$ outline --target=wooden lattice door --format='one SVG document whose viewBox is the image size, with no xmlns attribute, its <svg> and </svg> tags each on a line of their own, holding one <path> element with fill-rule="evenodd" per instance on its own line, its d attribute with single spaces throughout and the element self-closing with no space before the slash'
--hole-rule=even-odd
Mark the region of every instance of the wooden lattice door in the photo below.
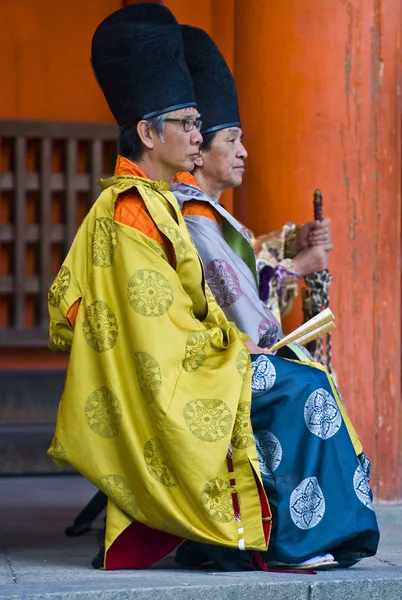
<svg viewBox="0 0 402 600">
<path fill-rule="evenodd" d="M 114 125 L 47 122 L 0 121 L 0 352 L 15 352 L 15 364 L 6 368 L 0 363 L 0 473 L 47 472 L 55 469 L 45 452 L 51 438 L 58 404 L 64 381 L 64 370 L 56 367 L 30 368 L 20 363 L 17 357 L 24 351 L 24 356 L 45 351 L 48 335 L 47 293 L 49 288 L 69 248 L 80 223 L 99 193 L 98 179 L 112 174 L 116 152 L 116 129 Z"/>
</svg>

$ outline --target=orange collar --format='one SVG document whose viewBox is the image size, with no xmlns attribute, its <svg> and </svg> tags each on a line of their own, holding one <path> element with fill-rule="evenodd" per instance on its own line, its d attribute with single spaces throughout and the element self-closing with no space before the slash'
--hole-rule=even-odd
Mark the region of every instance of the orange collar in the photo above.
<svg viewBox="0 0 402 600">
<path fill-rule="evenodd" d="M 148 179 L 147 175 L 134 163 L 125 157 L 118 154 L 114 171 L 114 175 L 131 176 L 135 176 L 144 178 Z"/>
<path fill-rule="evenodd" d="M 195 177 L 190 173 L 188 172 L 179 172 L 181 173 L 177 173 L 173 181 L 173 183 L 184 183 L 190 185 L 192 185 L 200 189 L 202 189 L 201 188 Z"/>
</svg>

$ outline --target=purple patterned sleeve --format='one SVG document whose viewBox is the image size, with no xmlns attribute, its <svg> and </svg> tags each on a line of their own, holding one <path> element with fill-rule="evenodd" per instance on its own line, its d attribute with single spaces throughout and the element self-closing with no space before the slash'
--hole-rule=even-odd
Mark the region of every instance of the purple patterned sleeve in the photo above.
<svg viewBox="0 0 402 600">
<path fill-rule="evenodd" d="M 263 266 L 259 271 L 260 280 L 259 283 L 259 294 L 260 298 L 263 302 L 267 302 L 270 294 L 270 289 L 273 283 L 277 289 L 277 292 L 280 297 L 283 284 L 290 279 L 300 279 L 300 277 L 295 273 L 287 269 L 282 264 L 278 264 L 274 267 L 268 265 Z"/>
<path fill-rule="evenodd" d="M 276 269 L 268 265 L 264 266 L 258 275 L 260 275 L 259 284 L 259 296 L 261 300 L 265 303 L 269 299 L 270 286 L 270 282 Z"/>
</svg>

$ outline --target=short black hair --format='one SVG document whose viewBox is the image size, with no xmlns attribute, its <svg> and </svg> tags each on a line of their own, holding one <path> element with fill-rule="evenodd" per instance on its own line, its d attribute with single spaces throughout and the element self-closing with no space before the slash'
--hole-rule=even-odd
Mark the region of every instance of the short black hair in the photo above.
<svg viewBox="0 0 402 600">
<path fill-rule="evenodd" d="M 132 161 L 139 160 L 142 156 L 144 151 L 144 147 L 138 134 L 137 128 L 137 124 L 130 128 L 120 132 L 118 143 L 118 150 L 119 154 Z"/>
<path fill-rule="evenodd" d="M 203 134 L 203 140 L 200 146 L 200 151 L 202 151 L 207 152 L 211 150 L 212 143 L 215 138 L 218 132 L 216 129 L 215 131 L 209 132 L 205 134 Z"/>
</svg>

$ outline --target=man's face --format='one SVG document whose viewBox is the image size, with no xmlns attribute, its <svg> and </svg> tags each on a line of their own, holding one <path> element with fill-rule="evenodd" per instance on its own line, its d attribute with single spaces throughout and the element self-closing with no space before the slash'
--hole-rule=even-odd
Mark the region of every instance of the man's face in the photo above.
<svg viewBox="0 0 402 600">
<path fill-rule="evenodd" d="M 247 152 L 242 142 L 242 130 L 238 127 L 219 130 L 214 137 L 210 150 L 201 152 L 201 158 L 196 161 L 196 166 L 201 166 L 201 171 L 204 178 L 214 182 L 218 189 L 223 190 L 239 186 L 242 182 L 244 171 L 244 162 L 247 157 Z"/>
<path fill-rule="evenodd" d="M 185 131 L 181 121 L 165 121 L 163 141 L 159 138 L 155 138 L 155 151 L 160 162 L 164 164 L 167 169 L 171 169 L 173 175 L 180 171 L 189 171 L 193 170 L 195 161 L 199 154 L 199 147 L 202 141 L 202 136 L 195 126 L 189 131 Z M 196 108 L 184 108 L 169 113 L 168 118 L 176 119 L 186 117 L 195 120 L 199 118 L 199 114 Z"/>
</svg>

